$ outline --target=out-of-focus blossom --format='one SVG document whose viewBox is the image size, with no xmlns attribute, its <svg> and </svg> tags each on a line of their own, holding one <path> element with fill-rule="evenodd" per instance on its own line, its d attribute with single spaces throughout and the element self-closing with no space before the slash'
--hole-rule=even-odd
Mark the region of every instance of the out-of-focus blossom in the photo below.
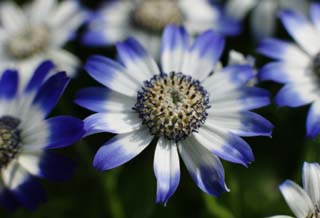
<svg viewBox="0 0 320 218">
<path fill-rule="evenodd" d="M 157 180 L 157 202 L 166 204 L 177 188 L 180 180 L 180 172 L 179 153 L 191 176 L 200 189 L 209 194 L 217 196 L 228 190 L 225 184 L 224 170 L 219 158 L 246 166 L 254 160 L 251 148 L 240 136 L 270 136 L 273 127 L 271 123 L 259 115 L 249 111 L 269 104 L 269 93 L 265 90 L 245 85 L 254 75 L 252 67 L 247 64 L 235 64 L 216 70 L 214 66 L 218 63 L 224 48 L 224 38 L 212 31 L 207 31 L 201 34 L 190 44 L 190 37 L 183 27 L 170 25 L 165 28 L 162 40 L 161 71 L 153 59 L 136 40 L 132 38 L 117 44 L 117 50 L 121 62 L 117 62 L 102 56 L 93 56 L 89 58 L 85 67 L 91 76 L 108 88 L 93 87 L 82 90 L 77 94 L 76 103 L 90 110 L 97 112 L 85 119 L 85 128 L 88 135 L 100 132 L 109 132 L 118 134 L 99 149 L 94 159 L 94 167 L 102 171 L 111 169 L 121 165 L 132 159 L 144 150 L 153 140 L 157 141 L 154 159 L 154 170 Z"/>
<path fill-rule="evenodd" d="M 320 216 L 320 165 L 317 163 L 309 163 L 305 162 L 303 168 L 303 174 L 302 178 L 303 184 L 303 189 L 298 185 L 294 182 L 290 180 L 286 180 L 283 184 L 280 185 L 280 190 L 288 205 L 294 214 L 296 218 L 316 218 Z M 286 216 L 280 215 L 278 216 L 273 216 L 269 218 L 294 218 L 290 216 Z"/>
<path fill-rule="evenodd" d="M 25 83 L 30 79 L 32 70 L 45 59 L 52 59 L 57 65 L 58 70 L 64 70 L 72 76 L 75 72 L 80 62 L 77 57 L 62 48 L 70 38 L 74 36 L 75 32 L 84 20 L 86 16 L 76 0 L 67 0 L 59 3 L 55 0 L 35 0 L 23 8 L 21 8 L 11 1 L 5 1 L 0 4 L 0 72 L 11 67 L 19 70 L 21 82 Z"/>
<path fill-rule="evenodd" d="M 310 6 L 310 20 L 301 15 L 296 12 L 288 10 L 284 11 L 280 14 L 281 21 L 288 32 L 298 44 L 277 39 L 266 39 L 262 41 L 258 48 L 259 52 L 267 56 L 277 60 L 266 65 L 261 69 L 260 76 L 261 80 L 270 80 L 286 84 L 278 93 L 275 100 L 279 106 L 283 106 L 296 107 L 312 103 L 307 119 L 307 136 L 315 138 L 320 132 L 320 87 L 319 83 L 320 75 L 320 4 L 315 3 Z"/>
<path fill-rule="evenodd" d="M 249 11 L 251 11 L 250 22 L 251 26 L 251 30 L 256 39 L 260 39 L 269 36 L 273 35 L 276 28 L 278 14 L 280 10 L 287 9 L 292 9 L 304 14 L 307 14 L 309 3 L 305 0 L 230 0 L 227 4 L 226 9 L 228 14 L 238 20 L 242 20 L 247 15 Z"/>
<path fill-rule="evenodd" d="M 54 66 L 49 60 L 41 64 L 34 72 L 32 77 L 25 87 L 19 87 L 20 72 L 13 70 L 6 70 L 0 79 L 0 201 L 3 206 L 9 209 L 14 209 L 21 205 L 30 209 L 35 209 L 41 203 L 46 200 L 45 193 L 36 177 L 57 180 L 64 180 L 69 178 L 73 171 L 73 164 L 67 159 L 48 150 L 55 148 L 59 148 L 71 145 L 81 138 L 84 132 L 83 127 L 83 122 L 79 119 L 68 116 L 59 116 L 48 118 L 48 115 L 56 104 L 70 80 L 63 71 L 46 79 L 47 75 Z"/>
<path fill-rule="evenodd" d="M 224 11 L 224 7 L 216 3 L 214 4 L 207 0 L 137 0 L 131 1 L 123 0 L 107 1 L 93 18 L 88 27 L 87 32 L 84 36 L 83 41 L 85 44 L 93 46 L 102 46 L 110 45 L 123 40 L 130 36 L 137 38 L 147 49 L 150 52 L 156 57 L 160 56 L 160 40 L 162 31 L 167 24 L 182 24 L 186 26 L 189 32 L 195 35 L 208 29 L 212 29 L 224 35 L 237 35 L 240 31 L 240 22 L 229 17 Z"/>
</svg>

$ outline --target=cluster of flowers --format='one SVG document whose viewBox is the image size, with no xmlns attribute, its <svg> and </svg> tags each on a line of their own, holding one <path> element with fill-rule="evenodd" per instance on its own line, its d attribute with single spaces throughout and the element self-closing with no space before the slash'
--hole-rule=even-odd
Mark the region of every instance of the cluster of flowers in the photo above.
<svg viewBox="0 0 320 218">
<path fill-rule="evenodd" d="M 0 201 L 5 208 L 13 209 L 20 205 L 33 209 L 46 199 L 36 177 L 51 179 L 67 179 L 72 174 L 73 165 L 69 160 L 54 153 L 50 149 L 69 146 L 86 136 L 102 132 L 117 134 L 97 151 L 93 163 L 95 168 L 102 171 L 108 170 L 124 164 L 139 154 L 152 142 L 156 143 L 154 159 L 154 171 L 157 181 L 157 202 L 165 204 L 178 188 L 180 177 L 180 155 L 193 180 L 202 191 L 217 196 L 229 190 L 225 184 L 224 169 L 219 158 L 247 166 L 254 160 L 251 147 L 240 137 L 271 136 L 273 125 L 259 114 L 250 111 L 270 104 L 269 91 L 254 86 L 253 79 L 270 80 L 285 84 L 274 100 L 280 106 L 295 107 L 312 103 L 307 119 L 307 136 L 314 138 L 320 134 L 320 40 L 320 4 L 310 4 L 310 21 L 296 11 L 304 11 L 307 4 L 303 0 L 289 5 L 296 10 L 283 10 L 279 16 L 285 28 L 297 44 L 270 38 L 261 40 L 257 48 L 260 53 L 277 60 L 264 66 L 257 75 L 253 60 L 233 51 L 230 55 L 228 65 L 223 67 L 220 59 L 225 47 L 224 36 L 240 34 L 242 20 L 248 10 L 254 9 L 252 23 L 255 37 L 259 39 L 272 34 L 275 20 L 276 9 L 289 7 L 279 2 L 246 0 L 246 1 L 231 0 L 224 4 L 207 0 L 170 0 L 108 1 L 96 12 L 89 12 L 74 0 L 67 0 L 59 3 L 55 0 L 35 0 L 23 9 L 11 2 L 5 2 L 0 5 L 0 131 Z M 91 87 L 78 91 L 75 103 L 96 113 L 83 120 L 68 116 L 47 118 L 80 65 L 78 58 L 62 48 L 71 38 L 72 40 L 81 24 L 87 25 L 81 41 L 86 45 L 97 46 L 116 45 L 118 60 L 98 55 L 90 56 L 84 66 L 89 75 L 105 87 Z M 303 189 L 291 181 L 284 182 L 279 188 L 297 218 L 320 217 L 320 166 L 316 163 L 305 163 L 303 170 Z M 263 30 L 257 20 L 267 22 Z"/>
</svg>

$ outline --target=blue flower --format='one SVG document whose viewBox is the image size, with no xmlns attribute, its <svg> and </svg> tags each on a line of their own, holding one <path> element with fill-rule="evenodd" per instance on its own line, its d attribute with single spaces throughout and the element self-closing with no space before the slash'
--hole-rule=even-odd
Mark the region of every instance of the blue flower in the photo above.
<svg viewBox="0 0 320 218">
<path fill-rule="evenodd" d="M 309 218 L 318 217 L 320 214 L 320 180 L 320 165 L 317 163 L 309 163 L 305 162 L 303 166 L 303 174 L 302 178 L 303 184 L 303 189 L 298 185 L 294 182 L 288 179 L 279 186 L 280 190 L 288 205 L 291 209 L 294 214 L 297 218 Z M 273 216 L 272 218 L 293 218 L 290 216 Z"/>
<path fill-rule="evenodd" d="M 0 177 L 0 201 L 5 208 L 14 209 L 21 205 L 30 209 L 35 209 L 42 202 L 46 199 L 45 194 L 36 177 L 57 180 L 64 180 L 69 178 L 73 171 L 73 164 L 67 159 L 49 151 L 54 148 L 60 148 L 68 146 L 74 143 L 80 139 L 84 133 L 82 120 L 68 116 L 59 116 L 48 118 L 49 114 L 58 101 L 70 80 L 63 71 L 50 77 L 47 76 L 54 66 L 49 60 L 41 64 L 35 71 L 31 79 L 25 87 L 19 85 L 19 73 L 15 70 L 6 70 L 0 79 L 0 168 L 1 172 Z"/>
<path fill-rule="evenodd" d="M 81 90 L 77 95 L 76 103 L 90 110 L 97 112 L 85 119 L 85 128 L 88 135 L 100 132 L 109 132 L 118 134 L 104 144 L 98 151 L 94 159 L 94 167 L 102 171 L 111 169 L 121 165 L 132 159 L 140 153 L 156 138 L 157 143 L 154 159 L 154 170 L 157 181 L 157 202 L 166 204 L 177 188 L 180 180 L 180 172 L 179 153 L 189 172 L 194 181 L 204 192 L 217 196 L 229 189 L 225 186 L 224 170 L 219 158 L 246 166 L 254 160 L 253 154 L 249 145 L 238 136 L 255 136 L 259 135 L 270 136 L 273 126 L 262 117 L 248 110 L 258 108 L 269 104 L 269 93 L 263 89 L 245 86 L 247 82 L 254 77 L 254 71 L 250 65 L 231 65 L 224 68 L 218 63 L 224 48 L 224 38 L 212 31 L 203 32 L 190 47 L 190 38 L 183 27 L 168 25 L 164 31 L 162 41 L 161 71 L 153 59 L 136 40 L 132 38 L 117 44 L 117 50 L 121 62 L 116 62 L 108 58 L 96 55 L 89 58 L 85 67 L 91 76 L 107 88 L 92 87 Z"/>
<path fill-rule="evenodd" d="M 278 93 L 275 100 L 279 106 L 283 106 L 296 107 L 312 103 L 307 119 L 307 136 L 314 138 L 320 133 L 320 128 L 319 124 L 320 120 L 320 89 L 319 85 L 320 73 L 320 43 L 319 39 L 320 35 L 320 4 L 315 3 L 311 5 L 310 12 L 311 22 L 296 12 L 287 10 L 282 12 L 280 16 L 281 21 L 288 32 L 298 44 L 277 39 L 270 38 L 262 41 L 258 48 L 258 52 L 277 60 L 266 65 L 261 69 L 260 76 L 261 80 L 270 80 L 286 84 Z"/>
<path fill-rule="evenodd" d="M 89 25 L 86 33 L 83 39 L 84 44 L 92 46 L 110 45 L 123 40 L 130 36 L 137 38 L 147 49 L 153 56 L 158 57 L 160 52 L 160 43 L 161 33 L 167 24 L 184 24 L 193 35 L 198 34 L 208 29 L 212 29 L 225 35 L 235 35 L 239 34 L 241 30 L 240 21 L 233 19 L 225 12 L 225 8 L 216 3 L 212 3 L 208 0 L 148 0 L 126 1 L 116 0 L 106 2 L 93 18 Z"/>
</svg>

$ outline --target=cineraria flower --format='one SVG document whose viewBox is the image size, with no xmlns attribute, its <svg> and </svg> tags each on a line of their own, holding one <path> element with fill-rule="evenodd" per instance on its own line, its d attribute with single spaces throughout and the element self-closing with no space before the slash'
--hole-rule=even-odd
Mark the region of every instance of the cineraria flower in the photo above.
<svg viewBox="0 0 320 218">
<path fill-rule="evenodd" d="M 153 140 L 157 141 L 154 159 L 154 170 L 157 181 L 157 201 L 165 204 L 175 191 L 179 183 L 180 175 L 179 153 L 195 183 L 206 193 L 217 196 L 228 190 L 225 184 L 224 171 L 220 158 L 246 166 L 254 160 L 252 151 L 248 144 L 238 136 L 253 136 L 260 135 L 271 136 L 272 125 L 262 117 L 248 110 L 260 107 L 269 104 L 269 93 L 263 89 L 251 87 L 245 87 L 245 83 L 253 77 L 253 71 L 250 65 L 232 65 L 216 71 L 212 72 L 219 59 L 224 48 L 224 38 L 211 31 L 204 32 L 196 38 L 192 46 L 189 45 L 189 36 L 183 27 L 169 25 L 164 31 L 162 42 L 161 70 L 151 57 L 136 40 L 132 38 L 117 44 L 117 50 L 121 62 L 117 62 L 102 56 L 93 56 L 89 58 L 85 67 L 91 76 L 107 88 L 91 87 L 80 91 L 77 96 L 76 103 L 97 113 L 92 115 L 85 119 L 85 129 L 88 135 L 100 132 L 109 132 L 118 134 L 104 144 L 98 151 L 94 159 L 94 167 L 102 171 L 111 169 L 123 164 L 135 157 L 147 147 Z"/>
<path fill-rule="evenodd" d="M 280 190 L 288 205 L 296 217 L 297 218 L 315 218 L 320 217 L 320 166 L 318 163 L 309 163 L 305 162 L 303 168 L 303 174 L 302 178 L 303 184 L 303 189 L 298 185 L 294 182 L 290 180 L 287 180 L 279 186 Z M 273 216 L 272 218 L 291 218 L 293 217 L 287 216 Z"/>
<path fill-rule="evenodd" d="M 85 15 L 75 0 L 69 0 L 59 3 L 55 0 L 34 0 L 31 4 L 27 5 L 23 10 L 10 0 L 0 4 L 0 73 L 9 68 L 14 68 L 19 70 L 21 79 L 26 83 L 31 77 L 30 72 L 45 59 L 52 59 L 56 63 L 59 70 L 64 70 L 72 75 L 74 74 L 79 64 L 79 59 L 75 56 L 62 48 L 74 33 L 79 26 L 85 19 Z"/>
<path fill-rule="evenodd" d="M 316 137 L 320 132 L 319 124 L 320 120 L 320 88 L 319 84 L 320 74 L 320 43 L 319 39 L 320 35 L 320 4 L 314 2 L 311 6 L 310 14 L 311 16 L 311 23 L 304 17 L 292 11 L 283 11 L 280 15 L 281 21 L 288 32 L 298 44 L 276 39 L 265 39 L 259 46 L 258 51 L 266 56 L 277 59 L 277 61 L 269 63 L 261 69 L 260 76 L 261 80 L 270 80 L 286 84 L 278 93 L 275 100 L 279 106 L 285 106 L 296 107 L 312 103 L 307 119 L 307 135 L 310 137 Z"/>
<path fill-rule="evenodd" d="M 226 35 L 237 35 L 240 31 L 240 23 L 232 19 L 225 13 L 224 8 L 212 3 L 207 0 L 138 0 L 134 1 L 118 0 L 106 2 L 97 13 L 90 23 L 87 32 L 84 36 L 83 41 L 85 44 L 93 46 L 110 45 L 123 40 L 130 36 L 137 38 L 154 56 L 159 57 L 160 49 L 161 34 L 164 28 L 168 24 L 184 24 L 191 33 L 196 34 L 203 32 L 204 30 L 211 29 Z"/>
<path fill-rule="evenodd" d="M 277 15 L 280 10 L 286 9 L 290 9 L 298 11 L 302 13 L 306 14 L 308 6 L 308 2 L 304 0 L 251 0 L 230 0 L 227 4 L 226 9 L 228 14 L 238 20 L 242 20 L 251 9 L 252 13 L 250 17 L 252 32 L 257 39 L 260 39 L 274 34 L 276 27 Z"/>
<path fill-rule="evenodd" d="M 65 147 L 74 143 L 81 138 L 84 132 L 83 127 L 83 122 L 79 119 L 68 116 L 61 116 L 46 118 L 56 104 L 70 80 L 63 71 L 45 79 L 49 72 L 54 67 L 52 62 L 46 61 L 41 64 L 35 71 L 31 79 L 25 87 L 19 87 L 20 74 L 14 70 L 6 70 L 0 79 L 0 168 L 1 172 L 0 177 L 0 201 L 3 206 L 9 209 L 14 209 L 20 205 L 34 210 L 39 204 L 45 200 L 45 194 L 36 177 L 57 180 L 63 180 L 69 178 L 73 170 L 73 164 L 67 159 L 49 151 L 49 149 Z"/>
</svg>

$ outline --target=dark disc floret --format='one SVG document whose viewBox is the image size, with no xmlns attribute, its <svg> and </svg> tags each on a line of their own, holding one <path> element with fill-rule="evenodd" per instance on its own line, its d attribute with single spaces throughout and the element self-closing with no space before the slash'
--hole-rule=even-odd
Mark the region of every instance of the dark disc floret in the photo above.
<svg viewBox="0 0 320 218">
<path fill-rule="evenodd" d="M 19 145 L 21 141 L 20 135 L 20 131 L 18 128 L 20 121 L 19 119 L 9 116 L 3 116 L 1 117 L 0 118 L 0 168 L 6 167 L 8 163 L 16 156 L 19 151 Z"/>
<path fill-rule="evenodd" d="M 191 76 L 187 76 L 181 73 L 172 72 L 169 74 L 162 73 L 159 75 L 155 75 L 149 81 L 145 81 L 142 91 L 138 92 L 137 102 L 133 109 L 138 112 L 143 124 L 147 125 L 152 135 L 160 137 L 164 137 L 170 140 L 180 141 L 202 126 L 206 119 L 207 115 L 206 111 L 209 107 L 209 96 L 206 90 L 203 88 L 198 80 L 193 80 Z"/>
</svg>

